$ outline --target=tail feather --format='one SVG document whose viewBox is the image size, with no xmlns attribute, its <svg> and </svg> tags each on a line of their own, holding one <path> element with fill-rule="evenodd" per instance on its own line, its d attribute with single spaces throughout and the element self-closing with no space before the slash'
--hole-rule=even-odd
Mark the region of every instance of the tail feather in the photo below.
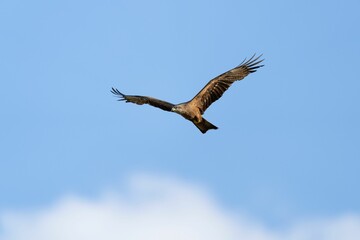
<svg viewBox="0 0 360 240">
<path fill-rule="evenodd" d="M 207 119 L 202 118 L 202 121 L 198 123 L 194 122 L 193 122 L 196 127 L 204 134 L 205 133 L 210 129 L 218 129 L 218 127 L 217 127 L 211 123 L 206 120 Z"/>
</svg>

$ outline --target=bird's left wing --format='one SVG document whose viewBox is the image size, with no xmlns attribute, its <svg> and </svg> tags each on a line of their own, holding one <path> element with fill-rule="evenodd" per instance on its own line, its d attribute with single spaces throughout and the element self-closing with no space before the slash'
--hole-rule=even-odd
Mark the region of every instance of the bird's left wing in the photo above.
<svg viewBox="0 0 360 240">
<path fill-rule="evenodd" d="M 174 104 L 164 101 L 155 98 L 144 96 L 130 95 L 126 95 L 122 93 L 117 89 L 116 88 L 112 88 L 111 92 L 117 96 L 119 101 L 124 101 L 134 103 L 139 105 L 148 104 L 155 107 L 159 108 L 166 111 L 171 111 L 171 110 L 174 105 Z"/>
<path fill-rule="evenodd" d="M 202 115 L 208 107 L 214 102 L 219 99 L 228 88 L 236 81 L 241 80 L 251 73 L 256 72 L 257 69 L 264 65 L 259 65 L 264 59 L 258 60 L 263 55 L 257 56 L 256 58 L 254 54 L 249 60 L 244 60 L 241 64 L 234 68 L 216 77 L 210 81 L 209 80 L 208 84 L 188 103 L 199 108 Z"/>
</svg>

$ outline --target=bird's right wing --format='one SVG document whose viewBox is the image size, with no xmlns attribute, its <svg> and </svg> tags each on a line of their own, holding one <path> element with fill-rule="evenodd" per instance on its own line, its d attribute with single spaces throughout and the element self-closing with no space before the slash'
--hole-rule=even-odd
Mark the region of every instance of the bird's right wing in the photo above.
<svg viewBox="0 0 360 240">
<path fill-rule="evenodd" d="M 257 56 L 253 55 L 249 60 L 245 60 L 238 66 L 216 77 L 210 81 L 208 83 L 189 103 L 199 108 L 202 115 L 208 107 L 214 102 L 218 100 L 229 87 L 236 81 L 244 79 L 248 74 L 255 72 L 259 68 L 263 66 L 259 64 L 264 60 L 259 58 L 263 55 Z"/>
<path fill-rule="evenodd" d="M 130 95 L 126 95 L 122 93 L 117 89 L 116 88 L 112 88 L 111 92 L 117 96 L 118 97 L 119 97 L 118 101 L 124 101 L 134 103 L 139 105 L 148 104 L 155 107 L 159 108 L 166 111 L 171 111 L 171 110 L 174 105 L 174 104 L 164 101 L 155 98 L 144 96 Z"/>
</svg>

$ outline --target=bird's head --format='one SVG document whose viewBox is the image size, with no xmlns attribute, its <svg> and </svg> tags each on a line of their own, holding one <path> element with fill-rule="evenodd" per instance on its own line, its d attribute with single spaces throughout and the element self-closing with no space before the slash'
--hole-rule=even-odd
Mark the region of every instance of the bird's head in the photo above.
<svg viewBox="0 0 360 240">
<path fill-rule="evenodd" d="M 176 105 L 172 107 L 171 111 L 176 113 L 180 114 L 184 112 L 182 105 Z"/>
<path fill-rule="evenodd" d="M 177 107 L 176 105 L 172 107 L 171 111 L 174 112 L 178 112 L 178 105 Z"/>
</svg>

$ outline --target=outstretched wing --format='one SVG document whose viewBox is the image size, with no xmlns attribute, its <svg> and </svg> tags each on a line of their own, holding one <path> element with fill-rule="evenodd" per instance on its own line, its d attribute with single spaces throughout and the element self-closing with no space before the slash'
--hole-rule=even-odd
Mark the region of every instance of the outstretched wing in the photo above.
<svg viewBox="0 0 360 240">
<path fill-rule="evenodd" d="M 145 96 L 127 95 L 126 95 L 122 93 L 117 89 L 116 88 L 112 88 L 111 92 L 117 96 L 118 97 L 119 97 L 118 101 L 124 101 L 134 103 L 139 105 L 148 104 L 155 107 L 159 108 L 166 111 L 171 111 L 171 110 L 174 105 L 174 104 L 164 101 L 154 98 Z"/>
<path fill-rule="evenodd" d="M 249 60 L 245 60 L 240 64 L 236 67 L 216 77 L 209 82 L 189 103 L 190 104 L 199 108 L 202 115 L 208 107 L 214 102 L 219 99 L 228 88 L 236 81 L 241 80 L 251 73 L 256 72 L 257 69 L 264 65 L 259 65 L 264 59 L 258 60 L 263 55 L 257 56 L 256 58 L 254 54 Z"/>
</svg>

